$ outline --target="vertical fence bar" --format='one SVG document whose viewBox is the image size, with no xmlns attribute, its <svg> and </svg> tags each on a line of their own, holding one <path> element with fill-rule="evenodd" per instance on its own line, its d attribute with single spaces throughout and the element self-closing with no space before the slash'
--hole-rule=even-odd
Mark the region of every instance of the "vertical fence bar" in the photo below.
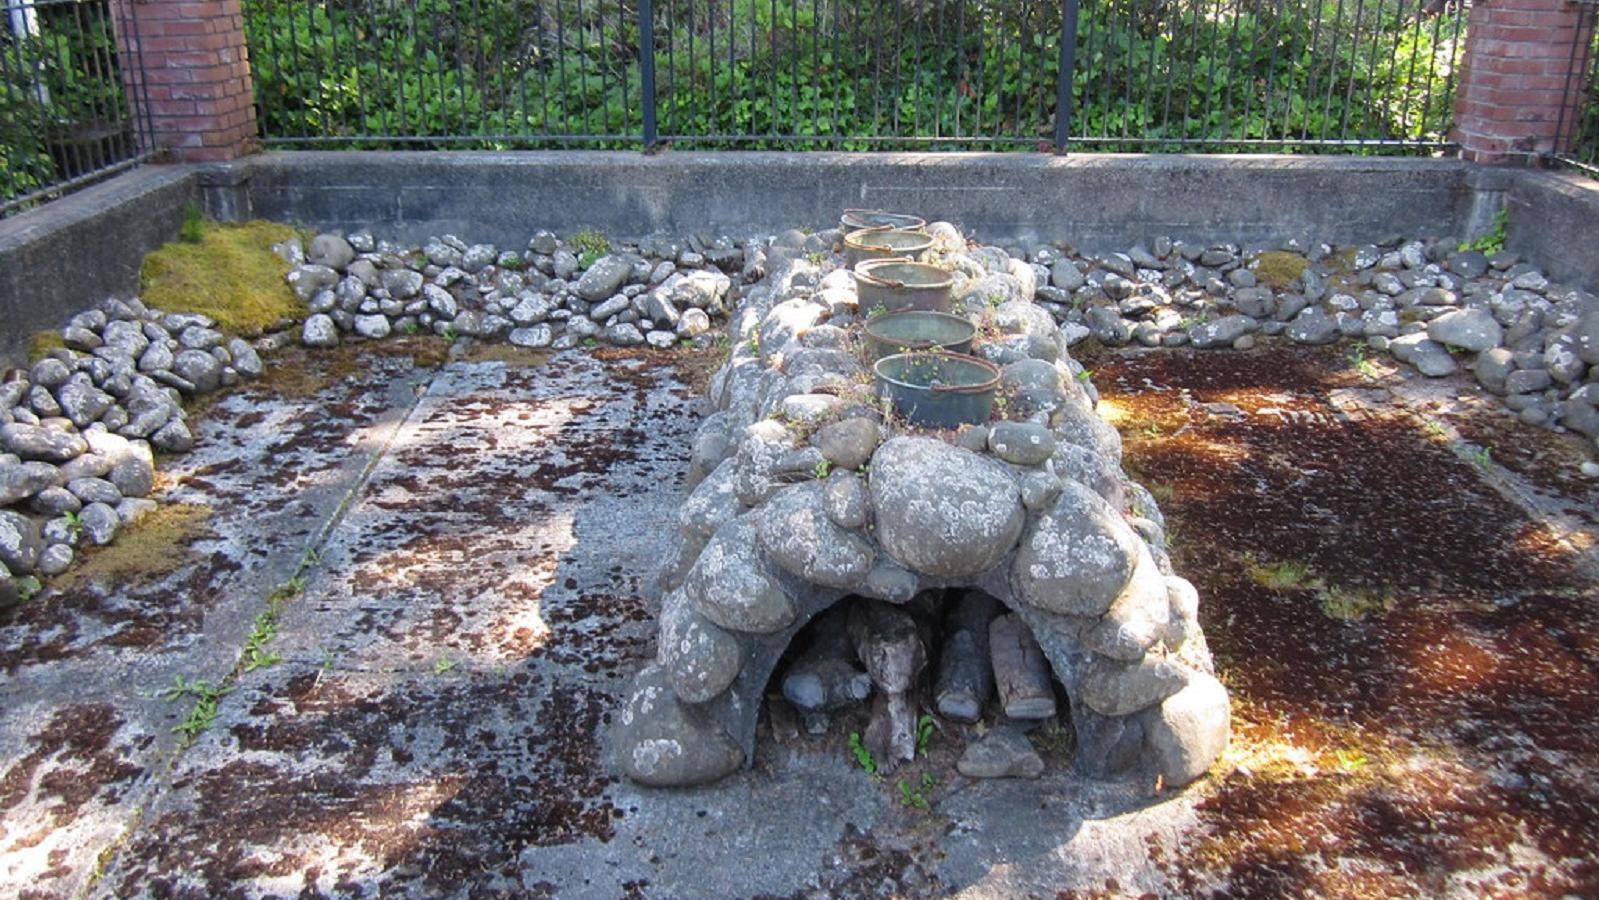
<svg viewBox="0 0 1599 900">
<path fill-rule="evenodd" d="M 642 139 L 645 150 L 653 149 L 658 142 L 658 129 L 655 87 L 655 53 L 652 0 L 639 0 L 638 7 L 639 46 L 642 100 Z"/>
<path fill-rule="evenodd" d="M 1077 24 L 1079 9 L 1079 0 L 1062 0 L 1062 20 L 1058 63 L 1055 118 L 1053 139 L 1054 151 L 1057 155 L 1065 155 L 1068 150 L 1072 111 L 1072 90 L 1077 44 Z"/>
</svg>

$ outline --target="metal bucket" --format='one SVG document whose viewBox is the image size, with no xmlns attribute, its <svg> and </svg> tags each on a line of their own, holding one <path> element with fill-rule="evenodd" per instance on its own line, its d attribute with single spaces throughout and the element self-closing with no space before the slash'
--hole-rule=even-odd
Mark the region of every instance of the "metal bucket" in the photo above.
<svg viewBox="0 0 1599 900">
<path fill-rule="evenodd" d="M 869 259 L 897 257 L 919 260 L 932 247 L 933 239 L 925 233 L 901 229 L 873 228 L 854 231 L 846 235 L 843 240 L 846 264 L 851 266 Z"/>
<path fill-rule="evenodd" d="M 893 354 L 940 350 L 963 354 L 969 354 L 977 327 L 966 317 L 947 313 L 919 310 L 903 310 L 878 316 L 866 322 L 865 330 L 868 359 L 874 361 Z"/>
<path fill-rule="evenodd" d="M 949 272 L 935 266 L 898 258 L 865 260 L 854 267 L 859 307 L 864 312 L 880 306 L 887 312 L 909 309 L 917 309 L 949 312 L 952 304 L 953 278 Z"/>
<path fill-rule="evenodd" d="M 1001 373 L 999 367 L 979 358 L 954 353 L 935 352 L 892 355 L 876 361 L 874 371 L 880 395 L 888 397 L 895 412 L 914 425 L 937 428 L 954 428 L 964 424 L 981 424 L 989 419 Z"/>
<path fill-rule="evenodd" d="M 869 228 L 890 228 L 910 230 L 923 228 L 927 224 L 925 220 L 913 215 L 889 212 L 878 209 L 845 209 L 840 219 L 840 228 L 846 232 Z"/>
</svg>

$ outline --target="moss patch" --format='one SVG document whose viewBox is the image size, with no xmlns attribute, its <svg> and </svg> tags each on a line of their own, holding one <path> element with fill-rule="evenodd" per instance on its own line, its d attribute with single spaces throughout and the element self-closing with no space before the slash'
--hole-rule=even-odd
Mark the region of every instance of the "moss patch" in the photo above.
<svg viewBox="0 0 1599 900">
<path fill-rule="evenodd" d="M 170 242 L 147 256 L 141 270 L 142 300 L 166 311 L 200 313 L 213 318 L 226 332 L 254 336 L 280 323 L 305 316 L 306 310 L 283 280 L 291 266 L 271 251 L 271 245 L 297 236 L 293 227 L 262 220 L 239 225 L 205 222 L 198 243 Z"/>
<path fill-rule="evenodd" d="M 212 509 L 203 505 L 178 503 L 162 505 L 119 533 L 111 545 L 86 550 L 70 570 L 54 583 L 65 590 L 83 582 L 118 585 L 135 578 L 160 577 L 175 571 L 193 556 L 188 549 L 194 541 L 216 535 L 210 524 Z"/>
<path fill-rule="evenodd" d="M 1305 257 L 1296 253 L 1285 251 L 1265 251 L 1256 256 L 1250 265 L 1259 281 L 1277 290 L 1281 290 L 1300 278 L 1309 265 Z"/>
<path fill-rule="evenodd" d="M 510 344 L 473 341 L 467 347 L 463 356 L 464 360 L 471 362 L 502 362 L 509 367 L 526 368 L 534 368 L 544 365 L 554 354 L 549 350 L 525 348 Z M 441 354 L 447 354 L 448 343 L 438 339 Z M 438 361 L 439 365 L 445 360 L 441 357 Z"/>
<path fill-rule="evenodd" d="M 44 330 L 33 333 L 30 337 L 28 344 L 28 355 L 30 362 L 37 362 L 46 357 L 51 350 L 65 347 L 64 341 L 59 331 L 52 330 Z"/>
</svg>

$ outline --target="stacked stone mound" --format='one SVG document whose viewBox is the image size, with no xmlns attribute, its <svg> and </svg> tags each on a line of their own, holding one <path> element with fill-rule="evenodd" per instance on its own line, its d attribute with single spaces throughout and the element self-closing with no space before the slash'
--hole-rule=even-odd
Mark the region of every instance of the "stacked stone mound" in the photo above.
<svg viewBox="0 0 1599 900">
<path fill-rule="evenodd" d="M 15 602 L 20 589 L 14 579 L 65 572 L 81 544 L 105 545 L 113 540 L 118 530 L 153 509 L 154 452 L 186 452 L 194 441 L 186 420 L 182 400 L 262 373 L 262 360 L 249 342 L 224 335 L 206 315 L 166 313 L 133 300 L 112 299 L 73 317 L 61 334 L 63 344 L 27 369 L 9 370 L 0 386 L 0 609 Z"/>
<path fill-rule="evenodd" d="M 691 785 L 720 779 L 752 758 L 757 715 L 770 675 L 791 639 L 810 619 L 837 602 L 863 597 L 904 604 L 930 588 L 971 587 L 986 591 L 1017 612 L 1031 629 L 1070 699 L 1080 770 L 1096 777 L 1136 771 L 1180 786 L 1202 775 L 1224 748 L 1229 734 L 1228 694 L 1215 678 L 1197 619 L 1197 592 L 1170 569 L 1159 512 L 1150 496 L 1121 472 L 1119 435 L 1094 413 L 1094 399 L 1051 316 L 1033 302 L 1035 282 L 1027 265 L 990 248 L 969 251 L 953 227 L 932 225 L 948 264 L 960 274 L 959 303 L 986 333 L 976 351 L 1002 365 L 1003 421 L 953 432 L 917 434 L 884 423 L 848 326 L 859 321 L 852 279 L 842 270 L 826 275 L 799 254 L 805 239 L 795 232 L 778 237 L 770 251 L 772 275 L 749 292 L 730 322 L 734 352 L 711 386 L 712 413 L 697 433 L 675 551 L 659 576 L 661 610 L 657 661 L 642 670 L 618 721 L 619 764 L 630 778 L 651 785 Z"/>
<path fill-rule="evenodd" d="M 637 246 L 602 253 L 560 240 L 552 232 L 540 231 L 529 241 L 526 253 L 467 243 L 450 234 L 432 238 L 418 249 L 375 240 L 369 233 L 318 235 L 303 249 L 296 240 L 278 248 L 295 265 L 288 282 L 311 311 L 301 329 L 302 343 L 315 347 L 336 346 L 344 333 L 371 339 L 416 332 L 508 342 L 521 347 L 561 350 L 588 344 L 667 347 L 708 332 L 732 299 L 732 275 L 753 278 L 764 272 L 764 249 L 758 241 L 743 246 L 729 237 L 647 238 Z"/>
</svg>

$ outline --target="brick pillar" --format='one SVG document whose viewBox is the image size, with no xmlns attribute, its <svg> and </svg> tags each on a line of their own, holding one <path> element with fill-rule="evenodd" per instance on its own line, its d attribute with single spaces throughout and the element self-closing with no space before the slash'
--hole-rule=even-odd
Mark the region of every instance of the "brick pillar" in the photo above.
<svg viewBox="0 0 1599 900">
<path fill-rule="evenodd" d="M 1541 155 L 1568 149 L 1586 83 L 1589 60 L 1587 49 L 1593 33 L 1594 9 L 1569 0 L 1476 0 L 1470 11 L 1465 49 L 1458 84 L 1452 138 L 1460 145 L 1462 159 L 1485 163 L 1535 163 Z M 1562 127 L 1562 107 L 1569 107 Z"/>
<path fill-rule="evenodd" d="M 112 0 L 117 10 L 119 44 L 131 102 L 151 132 L 151 142 L 165 160 L 175 162 L 229 161 L 254 149 L 257 130 L 252 93 L 253 89 L 240 0 Z"/>
</svg>

